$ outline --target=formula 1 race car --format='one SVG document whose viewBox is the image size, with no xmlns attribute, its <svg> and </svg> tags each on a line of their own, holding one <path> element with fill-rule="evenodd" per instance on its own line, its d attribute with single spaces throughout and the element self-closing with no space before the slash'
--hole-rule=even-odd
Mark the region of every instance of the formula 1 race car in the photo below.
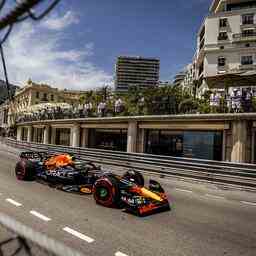
<svg viewBox="0 0 256 256">
<path fill-rule="evenodd" d="M 170 206 L 166 195 L 162 187 L 157 181 L 149 180 L 149 188 L 144 188 L 144 177 L 138 171 L 128 171 L 122 176 L 120 176 L 108 171 L 102 171 L 100 167 L 89 161 L 77 161 L 74 156 L 67 154 L 50 155 L 45 152 L 21 152 L 20 159 L 16 165 L 15 171 L 17 179 L 22 180 L 37 180 L 67 192 L 72 192 L 84 194 L 93 194 L 96 203 L 108 207 L 112 207 L 123 208 L 127 211 L 135 214 L 139 216 L 143 216 L 162 211 L 170 210 Z"/>
</svg>

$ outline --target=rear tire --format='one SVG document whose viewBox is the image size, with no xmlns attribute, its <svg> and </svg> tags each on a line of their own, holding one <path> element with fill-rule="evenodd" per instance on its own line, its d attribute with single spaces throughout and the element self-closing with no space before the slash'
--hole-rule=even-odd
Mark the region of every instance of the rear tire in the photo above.
<svg viewBox="0 0 256 256">
<path fill-rule="evenodd" d="M 36 170 L 34 165 L 31 161 L 23 159 L 24 160 L 21 160 L 16 164 L 15 171 L 16 176 L 18 180 L 34 180 L 36 175 Z"/>
<path fill-rule="evenodd" d="M 93 195 L 96 202 L 97 203 L 106 207 L 119 207 L 120 203 L 120 194 L 118 182 L 115 178 L 111 177 L 102 177 L 96 181 L 93 187 Z"/>
</svg>

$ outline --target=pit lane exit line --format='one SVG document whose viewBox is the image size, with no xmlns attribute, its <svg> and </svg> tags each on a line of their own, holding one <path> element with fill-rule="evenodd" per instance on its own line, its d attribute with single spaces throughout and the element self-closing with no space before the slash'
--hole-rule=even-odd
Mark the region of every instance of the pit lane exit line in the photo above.
<svg viewBox="0 0 256 256">
<path fill-rule="evenodd" d="M 176 188 L 175 190 L 177 191 L 189 193 L 193 193 L 193 191 L 189 190 L 182 189 Z"/>
<path fill-rule="evenodd" d="M 94 242 L 94 239 L 87 236 L 75 230 L 68 227 L 63 228 L 64 232 L 65 230 L 66 232 L 71 234 L 76 237 L 80 238 L 80 239 L 85 241 L 89 243 L 90 243 Z"/>
<path fill-rule="evenodd" d="M 225 200 L 225 197 L 221 196 L 218 196 L 210 194 L 207 194 L 204 196 L 209 197 L 215 199 L 220 199 Z"/>
<path fill-rule="evenodd" d="M 7 198 L 6 201 L 13 205 L 16 205 L 14 206 L 18 207 L 22 206 L 22 204 L 10 198 Z"/>
<path fill-rule="evenodd" d="M 30 214 L 31 214 L 44 221 L 47 222 L 51 220 L 51 218 L 49 218 L 46 216 L 36 211 L 32 210 L 31 209 Z"/>
<path fill-rule="evenodd" d="M 115 253 L 115 256 L 128 256 L 128 255 L 123 253 L 119 251 Z"/>
</svg>

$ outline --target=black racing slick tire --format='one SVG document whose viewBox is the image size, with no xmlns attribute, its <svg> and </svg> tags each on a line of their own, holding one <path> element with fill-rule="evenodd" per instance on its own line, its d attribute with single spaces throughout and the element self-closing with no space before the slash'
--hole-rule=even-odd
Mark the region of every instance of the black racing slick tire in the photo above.
<svg viewBox="0 0 256 256">
<path fill-rule="evenodd" d="M 120 198 L 120 192 L 118 182 L 115 178 L 106 176 L 99 179 L 94 183 L 93 190 L 93 195 L 96 202 L 97 203 L 106 207 L 119 207 L 121 199 Z"/>
<path fill-rule="evenodd" d="M 36 175 L 36 170 L 34 165 L 31 161 L 24 159 L 22 159 L 16 164 L 15 171 L 16 176 L 18 180 L 34 180 Z"/>
<path fill-rule="evenodd" d="M 143 175 L 139 172 L 138 171 L 130 170 L 131 171 L 127 171 L 123 176 L 123 180 L 124 179 L 128 180 L 134 183 L 139 186 L 143 187 L 145 182 L 144 179 Z"/>
</svg>

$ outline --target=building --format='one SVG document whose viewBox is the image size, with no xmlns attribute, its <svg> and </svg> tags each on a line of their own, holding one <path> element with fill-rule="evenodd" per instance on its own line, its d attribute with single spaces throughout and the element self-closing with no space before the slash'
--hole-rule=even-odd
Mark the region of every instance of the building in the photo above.
<svg viewBox="0 0 256 256">
<path fill-rule="evenodd" d="M 138 86 L 136 87 L 145 88 L 157 86 L 159 82 L 159 78 L 160 60 L 153 58 L 134 57 L 124 56 L 119 56 L 117 60 L 115 70 L 116 68 L 115 86 L 115 90 L 122 92 L 128 91 L 129 87 Z"/>
<path fill-rule="evenodd" d="M 93 118 L 50 120 L 42 120 L 19 123 L 17 125 L 17 140 L 78 147 L 95 148 L 101 149 L 165 155 L 179 157 L 187 157 L 238 162 L 256 163 L 256 113 L 243 113 L 241 114 L 202 114 L 150 116 L 137 116 Z"/>
<path fill-rule="evenodd" d="M 175 75 L 173 83 L 174 86 L 182 86 L 182 84 L 185 78 L 186 74 L 185 70 L 181 71 Z"/>
<path fill-rule="evenodd" d="M 25 86 L 16 90 L 15 94 L 12 101 L 5 102 L 0 109 L 0 116 L 1 126 L 5 129 L 14 125 L 16 121 L 16 117 L 18 113 L 25 112 L 32 106 L 40 104 L 49 103 L 55 104 L 56 103 L 67 103 L 71 105 L 78 105 L 80 97 L 85 91 L 66 90 L 61 90 L 57 89 L 45 84 L 39 84 L 32 82 L 30 79 Z M 6 121 L 6 114 L 7 116 L 7 124 Z"/>
<path fill-rule="evenodd" d="M 8 121 L 9 105 L 7 100 L 6 102 L 0 105 L 0 134 L 1 136 L 5 135 L 9 127 L 8 126 Z"/>
<path fill-rule="evenodd" d="M 158 86 L 159 87 L 173 86 L 173 82 L 169 81 L 159 81 Z"/>
<path fill-rule="evenodd" d="M 221 90 L 233 87 L 237 87 L 241 88 L 250 86 L 252 87 L 256 86 L 256 0 L 213 0 L 209 10 L 209 14 L 205 19 L 197 35 L 197 51 L 196 55 L 197 75 L 200 86 L 198 93 L 199 97 L 208 89 L 212 89 Z"/>
<path fill-rule="evenodd" d="M 185 68 L 174 77 L 173 85 L 181 87 L 183 92 L 188 94 L 193 95 L 194 89 L 194 82 L 196 79 L 196 66 L 195 62 L 188 64 Z"/>
</svg>

